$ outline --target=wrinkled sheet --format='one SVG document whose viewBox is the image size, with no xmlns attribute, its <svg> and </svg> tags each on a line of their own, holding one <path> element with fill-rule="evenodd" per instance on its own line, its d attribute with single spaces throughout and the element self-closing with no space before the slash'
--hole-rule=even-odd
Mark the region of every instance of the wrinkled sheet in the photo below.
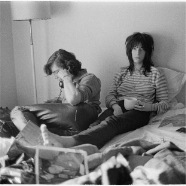
<svg viewBox="0 0 186 186">
<path fill-rule="evenodd" d="M 149 124 L 145 126 L 134 131 L 119 135 L 114 138 L 102 147 L 100 151 L 104 151 L 107 148 L 126 146 L 140 146 L 148 152 L 155 148 L 155 153 L 152 153 L 152 158 L 146 162 L 142 160 L 142 156 L 131 157 L 130 156 L 128 160 L 133 167 L 132 171 L 129 175 L 133 177 L 133 184 L 181 184 L 185 184 L 186 162 L 186 134 L 175 131 L 181 127 L 186 127 L 185 114 L 186 116 L 186 108 L 184 107 L 170 110 L 164 114 L 156 116 L 150 120 Z M 12 183 L 31 183 L 35 183 L 35 181 L 33 169 L 31 170 L 27 168 L 27 174 L 23 174 L 25 165 L 21 168 L 19 163 L 18 167 L 8 167 L 0 170 L 9 175 L 11 173 L 14 179 L 15 175 L 19 177 L 19 181 L 11 179 Z M 180 151 L 175 153 L 172 149 L 175 145 Z M 99 182 L 101 177 L 103 175 L 99 175 Z M 165 145 L 169 144 L 171 148 Z M 77 179 L 74 184 L 78 183 Z M 105 161 L 101 166 L 106 163 Z M 0 182 L 3 183 L 8 183 L 6 182 Z M 139 160 L 138 162 L 134 160 Z M 28 182 L 28 177 L 30 180 Z M 115 180 L 116 182 L 119 180 Z"/>
<path fill-rule="evenodd" d="M 186 109 L 185 107 L 183 108 L 170 110 L 164 114 L 155 116 L 155 117 L 150 120 L 149 124 L 145 126 L 130 132 L 125 133 L 117 136 L 107 143 L 101 148 L 101 151 L 110 146 L 116 144 L 123 144 L 131 141 L 132 140 L 138 140 L 142 139 L 151 142 L 155 144 L 160 144 L 167 141 L 172 142 L 177 146 L 183 150 L 186 151 L 186 133 L 182 133 L 175 131 L 177 130 L 181 127 L 186 127 L 186 123 L 185 119 L 186 113 Z"/>
<path fill-rule="evenodd" d="M 156 153 L 152 158 L 147 159 L 148 156 L 132 155 L 128 157 L 121 156 L 121 154 L 111 158 L 105 162 L 101 164 L 100 168 L 84 176 L 69 180 L 63 183 L 65 185 L 81 185 L 85 184 L 108 185 L 128 185 L 134 184 L 132 185 L 136 185 L 165 184 L 186 184 L 186 179 L 185 152 L 173 151 L 173 153 L 170 149 L 164 148 Z M 133 163 L 133 169 L 130 168 Z"/>
</svg>

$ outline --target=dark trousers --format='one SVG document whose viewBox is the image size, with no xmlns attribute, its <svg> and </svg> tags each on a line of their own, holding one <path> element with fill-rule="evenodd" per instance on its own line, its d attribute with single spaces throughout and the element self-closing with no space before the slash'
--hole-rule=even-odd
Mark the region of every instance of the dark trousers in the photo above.
<svg viewBox="0 0 186 186">
<path fill-rule="evenodd" d="M 48 103 L 44 104 L 38 104 L 27 106 L 17 107 L 20 109 L 27 121 L 31 121 L 37 125 L 38 127 L 42 124 L 46 124 L 48 130 L 56 134 L 66 136 L 76 134 L 83 130 L 87 129 L 91 123 L 92 123 L 97 119 L 98 115 L 98 113 L 96 107 L 90 105 L 85 103 L 81 103 L 75 106 L 69 105 L 71 104 L 51 103 Z M 14 114 L 14 117 L 16 117 L 16 114 Z"/>
<path fill-rule="evenodd" d="M 123 100 L 122 102 L 118 102 L 122 109 L 123 113 L 123 114 L 116 116 L 113 115 L 113 109 L 108 109 L 99 116 L 101 117 L 98 118 L 97 125 L 84 131 L 83 131 L 76 135 L 74 135 L 74 139 L 76 140 L 77 144 L 81 144 L 88 143 L 95 145 L 99 148 L 103 146 L 110 140 L 114 137 L 119 134 L 125 133 L 139 128 L 143 126 L 148 124 L 150 117 L 150 112 L 146 112 L 134 110 L 131 110 L 127 111 L 123 106 Z M 99 121 L 100 123 L 99 125 L 98 123 Z"/>
</svg>

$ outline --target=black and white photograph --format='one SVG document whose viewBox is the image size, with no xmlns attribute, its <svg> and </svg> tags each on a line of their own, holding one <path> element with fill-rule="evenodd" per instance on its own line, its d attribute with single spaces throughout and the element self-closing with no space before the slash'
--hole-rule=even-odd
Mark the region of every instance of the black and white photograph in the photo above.
<svg viewBox="0 0 186 186">
<path fill-rule="evenodd" d="M 0 184 L 25 184 L 100 185 L 170 185 L 186 184 L 186 1 L 118 0 L 96 0 L 24 1 L 0 1 Z"/>
</svg>

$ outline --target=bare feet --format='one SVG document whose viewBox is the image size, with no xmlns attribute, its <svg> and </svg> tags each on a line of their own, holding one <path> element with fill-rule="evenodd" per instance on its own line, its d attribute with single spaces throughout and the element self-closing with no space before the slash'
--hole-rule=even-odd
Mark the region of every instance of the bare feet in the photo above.
<svg viewBox="0 0 186 186">
<path fill-rule="evenodd" d="M 45 124 L 42 124 L 40 127 L 42 137 L 44 142 L 43 145 L 46 146 L 62 147 L 63 147 L 63 144 L 56 140 L 52 134 L 52 133 L 49 132 Z"/>
<path fill-rule="evenodd" d="M 81 162 L 82 164 L 83 159 L 81 155 L 77 153 L 78 154 L 63 153 L 59 151 L 52 150 L 46 149 L 41 149 L 39 155 L 41 158 L 50 160 L 54 160 L 54 162 L 53 163 L 59 166 L 60 166 L 64 167 L 69 168 L 72 170 L 78 170 L 80 166 Z M 42 139 L 43 139 L 43 146 L 47 147 L 45 146 L 52 147 L 50 146 L 57 147 L 63 147 L 63 144 L 59 142 L 53 134 L 49 132 L 45 124 L 42 124 L 40 127 Z"/>
<path fill-rule="evenodd" d="M 76 145 L 75 139 L 71 136 L 60 136 L 50 132 L 49 130 L 48 132 L 48 130 L 44 124 L 43 123 L 40 127 L 43 139 L 45 139 L 46 142 L 44 143 L 49 144 L 49 146 L 61 147 L 66 148 L 72 147 Z"/>
<path fill-rule="evenodd" d="M 27 125 L 27 121 L 24 116 L 22 112 L 24 109 L 21 107 L 17 106 L 11 111 L 10 116 L 12 120 L 15 125 L 19 130 L 20 131 L 22 131 L 25 126 Z"/>
<path fill-rule="evenodd" d="M 57 141 L 53 138 L 50 137 L 50 133 L 47 128 L 46 125 L 42 124 L 40 127 L 41 135 L 43 142 L 43 146 L 48 147 L 62 147 L 62 144 Z M 47 149 L 43 149 L 42 146 L 39 150 L 39 157 L 41 157 L 43 159 L 52 160 L 58 156 L 59 155 L 59 151 L 50 150 L 49 148 Z"/>
<path fill-rule="evenodd" d="M 63 136 L 59 136 L 55 134 L 54 134 L 49 131 L 48 130 L 45 124 L 43 124 L 40 126 L 41 136 L 43 140 L 43 146 L 53 147 L 66 148 L 71 147 L 69 143 L 68 144 L 68 140 L 71 141 L 70 139 L 74 139 L 70 136 L 69 137 Z M 55 151 L 44 150 L 40 150 L 40 157 L 41 157 L 45 159 L 52 159 L 57 156 L 59 152 L 57 151 L 53 152 Z"/>
</svg>

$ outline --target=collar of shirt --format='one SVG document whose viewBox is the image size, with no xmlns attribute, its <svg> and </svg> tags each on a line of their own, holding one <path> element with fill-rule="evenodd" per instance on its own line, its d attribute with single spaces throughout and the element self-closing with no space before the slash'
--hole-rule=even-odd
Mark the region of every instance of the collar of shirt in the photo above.
<svg viewBox="0 0 186 186">
<path fill-rule="evenodd" d="M 137 73 L 142 74 L 143 74 L 143 72 L 144 68 L 142 67 L 139 69 L 134 69 L 134 72 L 132 73 L 139 74 Z"/>
</svg>

